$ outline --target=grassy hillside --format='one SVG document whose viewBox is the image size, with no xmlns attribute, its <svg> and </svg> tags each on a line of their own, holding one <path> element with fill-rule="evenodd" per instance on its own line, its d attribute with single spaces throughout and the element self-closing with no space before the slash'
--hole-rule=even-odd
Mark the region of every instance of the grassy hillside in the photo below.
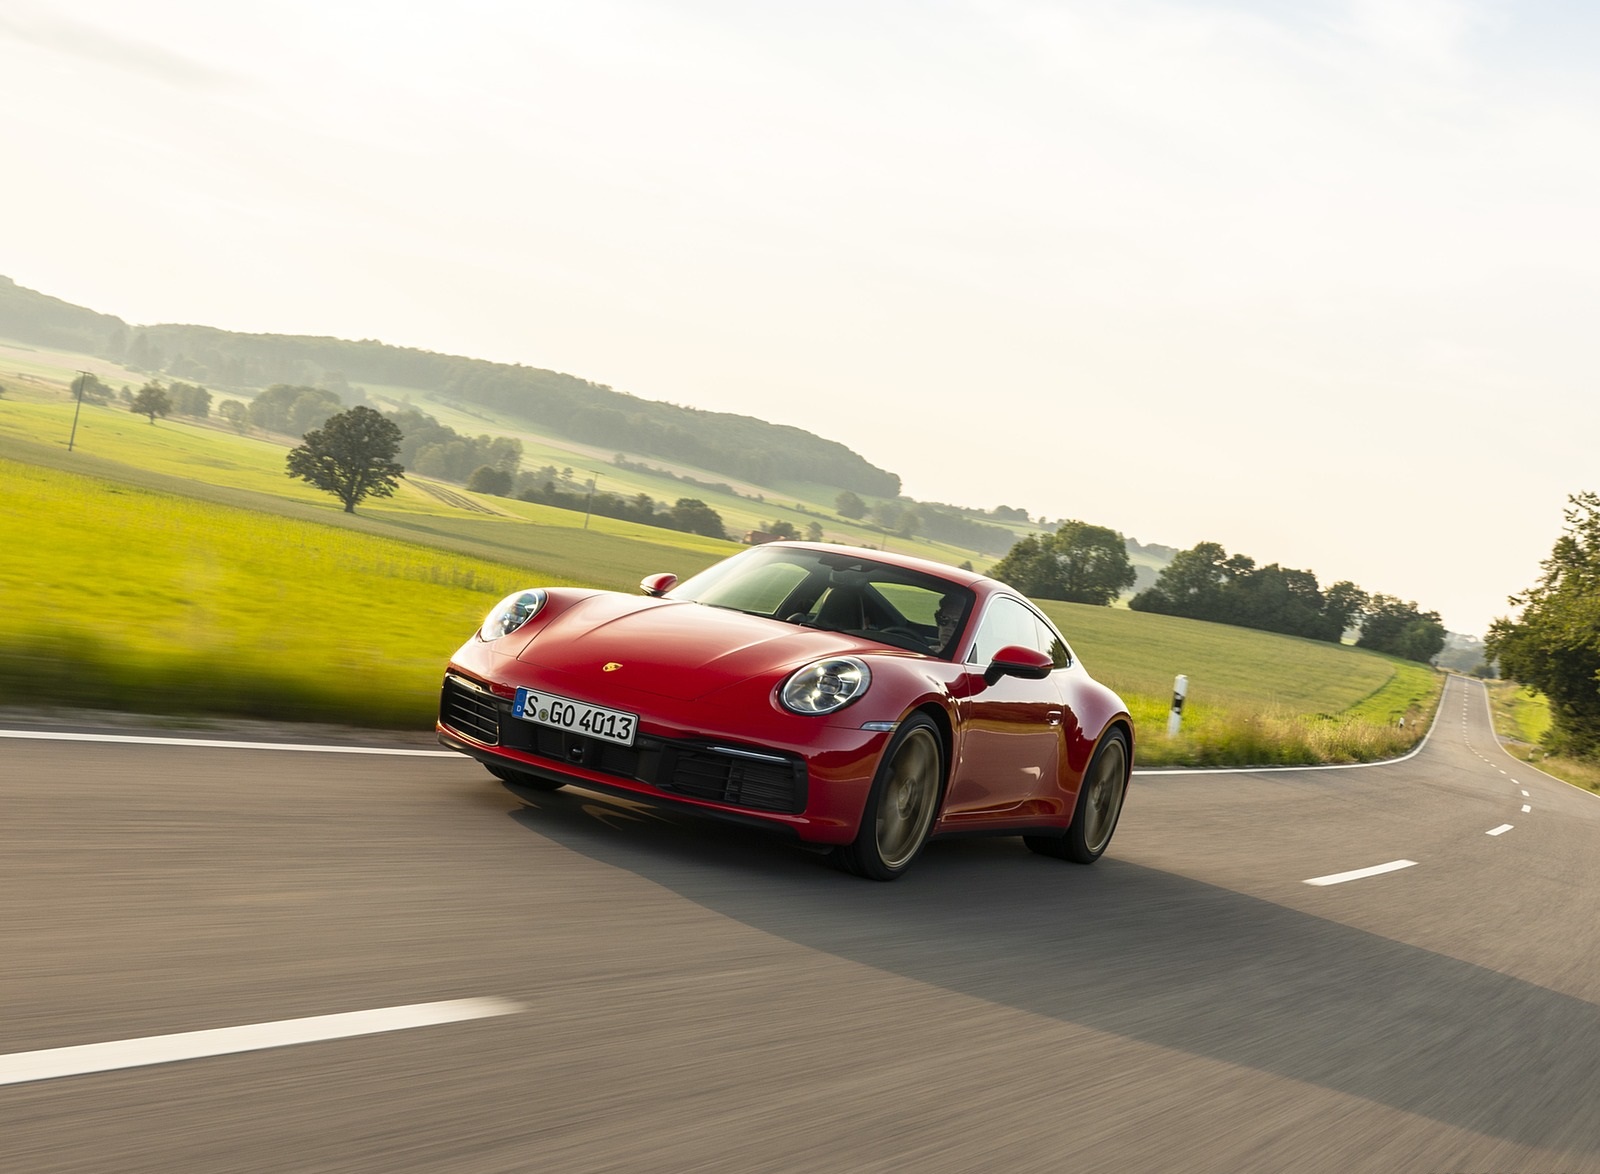
<svg viewBox="0 0 1600 1174">
<path fill-rule="evenodd" d="M 952 563 L 987 567 L 1000 552 L 986 552 L 921 538 L 903 538 L 839 516 L 833 508 L 837 490 L 819 485 L 788 484 L 782 494 L 691 466 L 647 458 L 633 458 L 633 462 L 664 471 L 662 475 L 614 465 L 615 451 L 565 442 L 531 432 L 523 422 L 483 409 L 454 405 L 449 396 L 384 385 L 366 389 L 380 408 L 416 407 L 465 435 L 489 434 L 516 437 L 524 446 L 523 470 L 570 468 L 580 482 L 596 476 L 598 490 L 628 497 L 643 493 L 666 505 L 684 497 L 697 498 L 712 506 L 735 536 L 780 520 L 790 522 L 803 537 L 812 522 L 820 524 L 825 540 L 891 549 Z M 119 405 L 83 405 L 74 449 L 131 465 L 237 488 L 251 488 L 308 502 L 322 495 L 282 476 L 284 452 L 292 440 L 279 436 L 236 436 L 218 420 L 198 421 L 176 415 L 152 424 Z M 0 434 L 64 448 L 72 428 L 71 382 L 78 367 L 91 370 L 112 386 L 139 386 L 147 377 L 79 356 L 0 342 L 0 386 L 8 387 L 6 419 L 0 419 Z M 422 488 L 409 487 L 392 500 L 363 507 L 369 511 L 451 513 Z M 486 495 L 476 499 L 484 512 L 539 520 L 549 508 Z M 994 522 L 1018 536 L 1038 527 Z M 727 483 L 729 492 L 708 488 Z"/>
<path fill-rule="evenodd" d="M 1371 760 L 1403 753 L 1424 731 L 1442 686 L 1442 676 L 1428 667 L 1365 650 L 1200 621 L 1045 600 L 1039 605 L 1057 624 L 1093 675 L 1122 693 L 1138 725 L 1141 762 L 1207 765 Z M 1180 735 L 1170 740 L 1166 734 L 1175 679 L 1180 673 L 1189 679 Z"/>
</svg>

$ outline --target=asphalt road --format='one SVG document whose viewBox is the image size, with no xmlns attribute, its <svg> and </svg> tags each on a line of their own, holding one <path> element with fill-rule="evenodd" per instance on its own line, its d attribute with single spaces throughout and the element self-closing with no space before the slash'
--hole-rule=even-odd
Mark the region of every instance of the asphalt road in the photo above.
<svg viewBox="0 0 1600 1174">
<path fill-rule="evenodd" d="M 523 804 L 468 759 L 0 737 L 0 1078 L 0 1171 L 1385 1171 L 1600 1172 L 1600 800 L 1525 768 L 1495 747 L 1480 685 L 1454 678 L 1429 743 L 1407 762 L 1366 769 L 1137 777 L 1110 854 L 1092 869 L 1030 855 L 1018 840 L 935 843 L 899 883 L 861 882 L 754 833 L 657 815 L 574 790 Z M 26 1053 L 92 1068 L 99 1053 L 62 1050 L 130 1039 L 135 1056 L 176 1034 L 483 998 L 487 1017 L 110 1070 L 30 1077 Z M 1400 861 L 1415 863 L 1340 884 L 1306 881 Z"/>
</svg>

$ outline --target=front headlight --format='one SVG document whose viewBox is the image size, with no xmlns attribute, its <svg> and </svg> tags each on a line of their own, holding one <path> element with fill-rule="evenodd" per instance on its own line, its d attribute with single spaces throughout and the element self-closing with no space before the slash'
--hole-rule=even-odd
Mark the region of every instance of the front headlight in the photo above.
<svg viewBox="0 0 1600 1174">
<path fill-rule="evenodd" d="M 478 637 L 484 641 L 491 641 L 513 633 L 539 612 L 546 602 L 547 594 L 543 589 L 534 589 L 516 593 L 505 598 L 492 609 L 478 631 Z"/>
<path fill-rule="evenodd" d="M 816 662 L 795 672 L 780 689 L 779 698 L 784 706 L 795 713 L 806 715 L 819 715 L 835 712 L 862 696 L 870 686 L 871 674 L 866 663 L 852 657 L 837 657 Z"/>
</svg>

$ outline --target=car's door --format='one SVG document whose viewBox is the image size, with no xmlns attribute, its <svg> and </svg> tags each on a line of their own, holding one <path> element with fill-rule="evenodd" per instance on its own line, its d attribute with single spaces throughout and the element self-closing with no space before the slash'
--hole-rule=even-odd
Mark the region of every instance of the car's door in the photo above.
<svg viewBox="0 0 1600 1174">
<path fill-rule="evenodd" d="M 1062 725 L 1067 716 L 1057 671 L 1040 680 L 1004 675 L 986 681 L 985 671 L 1000 648 L 1017 645 L 1046 653 L 1058 667 L 1065 667 L 1066 646 L 1023 601 L 1005 595 L 991 598 L 979 623 L 958 690 L 957 709 L 962 728 L 957 740 L 945 806 L 946 824 L 1058 814 L 1060 805 L 1058 780 Z"/>
</svg>

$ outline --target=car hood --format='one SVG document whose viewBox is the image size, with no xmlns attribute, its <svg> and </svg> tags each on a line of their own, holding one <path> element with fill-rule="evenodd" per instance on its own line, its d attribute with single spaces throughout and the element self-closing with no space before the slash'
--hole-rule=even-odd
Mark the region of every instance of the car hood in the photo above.
<svg viewBox="0 0 1600 1174">
<path fill-rule="evenodd" d="M 518 656 L 520 662 L 568 674 L 580 681 L 593 680 L 596 688 L 624 688 L 684 699 L 700 699 L 728 686 L 762 676 L 777 678 L 815 659 L 831 655 L 885 651 L 882 645 L 837 633 L 804 628 L 779 621 L 696 603 L 598 594 L 581 600 L 549 619 Z"/>
</svg>

